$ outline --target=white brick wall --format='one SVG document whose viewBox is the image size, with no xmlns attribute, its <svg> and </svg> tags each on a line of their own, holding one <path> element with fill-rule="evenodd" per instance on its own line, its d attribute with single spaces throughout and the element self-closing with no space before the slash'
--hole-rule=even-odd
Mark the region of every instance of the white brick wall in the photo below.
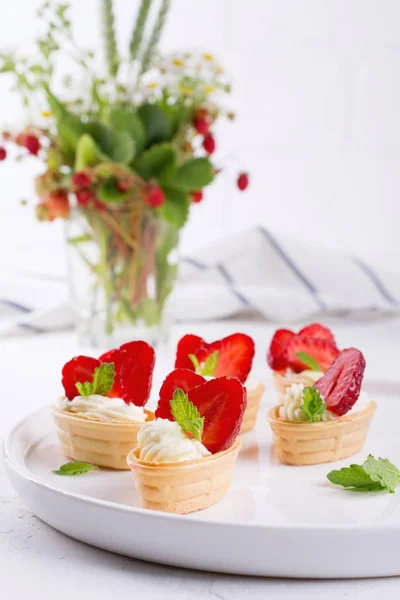
<svg viewBox="0 0 400 600">
<path fill-rule="evenodd" d="M 400 218 L 400 3 L 396 0 L 217 0 L 172 0 L 173 8 L 163 42 L 165 50 L 191 48 L 213 51 L 232 74 L 235 89 L 229 102 L 240 116 L 235 123 L 222 125 L 218 132 L 219 156 L 238 156 L 251 173 L 251 187 L 246 195 L 238 193 L 226 173 L 207 194 L 204 203 L 193 210 L 193 218 L 184 235 L 186 249 L 230 231 L 258 222 L 322 244 L 355 252 L 397 255 L 400 251 L 398 225 Z M 58 228 L 37 225 L 15 205 L 17 198 L 28 193 L 31 184 L 30 177 L 35 168 L 32 164 L 20 170 L 9 163 L 0 165 L 1 196 L 0 211 L 0 249 L 15 237 L 40 246 L 49 240 L 56 244 Z M 17 45 L 22 51 L 30 49 L 29 41 L 35 35 L 33 15 L 37 0 L 15 0 L 0 6 L 0 46 Z M 73 0 L 78 36 L 96 45 L 97 20 L 96 0 Z M 16 122 L 19 114 L 5 80 L 0 78 L 0 120 Z M 132 0 L 117 0 L 119 27 L 124 38 L 128 38 L 131 29 L 126 27 L 136 9 Z M 233 178 L 236 167 L 232 164 L 229 176 Z"/>
</svg>

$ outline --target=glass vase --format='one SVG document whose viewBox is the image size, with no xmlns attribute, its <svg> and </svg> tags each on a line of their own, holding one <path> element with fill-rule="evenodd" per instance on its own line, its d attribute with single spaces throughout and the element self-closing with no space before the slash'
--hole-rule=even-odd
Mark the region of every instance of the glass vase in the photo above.
<svg viewBox="0 0 400 600">
<path fill-rule="evenodd" d="M 155 210 L 138 202 L 132 202 L 117 206 L 102 206 L 98 208 L 75 208 L 67 224 L 67 240 L 70 288 L 72 304 L 76 315 L 79 340 L 82 344 L 102 348 L 116 347 L 128 341 L 140 339 L 155 345 L 167 338 L 171 317 L 169 307 L 169 301 L 177 275 L 179 233 L 177 229 L 162 219 Z"/>
</svg>

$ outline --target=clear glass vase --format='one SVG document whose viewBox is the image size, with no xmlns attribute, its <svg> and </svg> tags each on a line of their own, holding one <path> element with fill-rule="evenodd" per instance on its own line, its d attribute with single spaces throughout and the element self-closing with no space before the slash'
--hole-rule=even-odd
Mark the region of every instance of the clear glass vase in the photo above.
<svg viewBox="0 0 400 600">
<path fill-rule="evenodd" d="M 179 233 L 177 229 L 162 219 L 155 210 L 138 202 L 133 202 L 114 207 L 75 209 L 67 223 L 67 240 L 70 288 L 72 302 L 77 318 L 77 330 L 81 344 L 110 349 L 130 340 L 141 339 L 155 345 L 167 338 L 170 322 L 169 302 L 177 275 Z"/>
</svg>

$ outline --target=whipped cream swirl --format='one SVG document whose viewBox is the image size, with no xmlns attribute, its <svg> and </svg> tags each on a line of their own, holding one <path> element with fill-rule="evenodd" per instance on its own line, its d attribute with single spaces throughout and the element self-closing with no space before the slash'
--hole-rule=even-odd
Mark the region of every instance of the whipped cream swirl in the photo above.
<svg viewBox="0 0 400 600">
<path fill-rule="evenodd" d="M 144 424 L 138 434 L 139 459 L 147 462 L 160 463 L 178 462 L 199 459 L 210 455 L 210 453 L 201 442 L 193 439 L 189 439 L 178 423 L 170 421 L 166 419 L 157 419 Z"/>
<path fill-rule="evenodd" d="M 147 417 L 144 409 L 133 404 L 126 404 L 122 398 L 111 398 L 100 395 L 94 394 L 87 396 L 77 396 L 71 401 L 64 397 L 59 400 L 58 405 L 59 409 L 69 412 L 99 419 L 103 421 L 134 423 L 144 423 Z"/>
</svg>

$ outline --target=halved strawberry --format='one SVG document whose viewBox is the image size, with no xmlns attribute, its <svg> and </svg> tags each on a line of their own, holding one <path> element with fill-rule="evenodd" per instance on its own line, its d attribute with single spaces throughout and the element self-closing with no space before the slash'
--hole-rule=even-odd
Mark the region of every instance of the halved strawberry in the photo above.
<svg viewBox="0 0 400 600">
<path fill-rule="evenodd" d="M 170 401 L 172 400 L 175 390 L 179 388 L 183 390 L 186 394 L 191 389 L 207 381 L 202 376 L 197 374 L 193 371 L 188 369 L 175 369 L 167 376 L 162 385 L 159 394 L 159 399 L 155 414 L 156 418 L 161 418 L 173 420 L 170 405 Z"/>
<path fill-rule="evenodd" d="M 202 442 L 210 452 L 214 454 L 231 446 L 239 432 L 247 402 L 246 391 L 237 378 L 223 377 L 205 381 L 196 387 L 185 391 L 188 395 L 190 401 L 197 406 L 200 415 L 204 417 L 204 427 L 202 435 Z M 176 370 L 167 377 L 160 391 L 160 400 L 156 412 L 156 417 L 173 420 L 170 407 L 170 401 L 173 396 L 173 391 L 181 385 L 175 385 L 178 379 Z M 181 370 L 181 381 L 187 386 L 189 381 L 187 373 L 191 371 Z M 174 390 L 170 385 L 170 378 L 174 380 Z M 198 377 L 198 375 L 190 373 Z"/>
<path fill-rule="evenodd" d="M 305 327 L 298 332 L 298 335 L 301 335 L 315 338 L 324 339 L 330 342 L 336 346 L 336 342 L 334 337 L 331 331 L 327 328 L 318 323 L 314 323 Z"/>
<path fill-rule="evenodd" d="M 288 367 L 288 363 L 286 358 L 284 354 L 288 343 L 295 335 L 293 331 L 286 329 L 278 329 L 275 333 L 271 341 L 267 356 L 267 361 L 270 368 L 276 371 L 283 371 Z"/>
<path fill-rule="evenodd" d="M 363 355 L 358 349 L 352 348 L 342 350 L 330 368 L 325 374 L 315 385 L 323 398 L 329 410 L 339 416 L 346 414 L 352 407 L 358 399 L 360 392 L 366 363 Z"/>
<path fill-rule="evenodd" d="M 255 351 L 255 347 L 254 342 L 250 336 L 242 333 L 236 333 L 210 344 L 205 343 L 195 354 L 200 363 L 203 363 L 209 355 L 217 351 L 219 351 L 217 368 L 214 373 L 214 377 L 221 377 L 225 376 L 232 377 L 236 377 L 240 382 L 244 383 L 249 375 L 251 369 Z"/>
<path fill-rule="evenodd" d="M 299 335 L 295 335 L 287 344 L 284 355 L 289 367 L 296 372 L 300 372 L 308 368 L 306 364 L 301 361 L 297 356 L 297 353 L 304 352 L 313 357 L 317 362 L 322 372 L 325 371 L 330 367 L 337 356 L 339 351 L 335 345 L 325 339 L 315 338 Z"/>
<path fill-rule="evenodd" d="M 92 382 L 94 371 L 101 364 L 99 360 L 94 358 L 80 355 L 80 356 L 75 357 L 65 364 L 62 370 L 62 384 L 64 388 L 66 397 L 71 400 L 80 394 L 79 393 L 76 387 L 76 383 L 81 382 L 79 383 Z"/>
<path fill-rule="evenodd" d="M 122 345 L 120 348 L 121 356 L 118 369 L 118 373 L 121 379 L 124 390 L 123 398 L 126 403 L 132 403 L 138 406 L 144 406 L 148 400 L 150 395 L 152 383 L 153 372 L 155 364 L 155 354 L 154 349 L 150 345 L 143 341 L 135 341 Z"/>
<path fill-rule="evenodd" d="M 175 364 L 175 368 L 186 368 L 194 371 L 194 366 L 192 362 L 188 356 L 190 354 L 195 354 L 206 342 L 200 337 L 192 334 L 188 334 L 183 336 L 178 343 L 177 348 Z"/>
</svg>

